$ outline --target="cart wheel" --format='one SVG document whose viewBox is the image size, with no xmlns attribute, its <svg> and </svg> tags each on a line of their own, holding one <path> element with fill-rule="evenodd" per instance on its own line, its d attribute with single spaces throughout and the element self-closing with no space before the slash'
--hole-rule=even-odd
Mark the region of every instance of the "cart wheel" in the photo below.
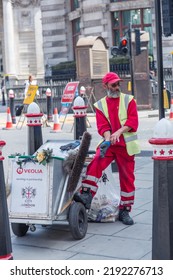
<svg viewBox="0 0 173 280">
<path fill-rule="evenodd" d="M 69 222 L 70 230 L 72 234 L 73 238 L 78 240 L 84 238 L 86 234 L 88 226 L 87 219 L 87 215 L 86 210 L 83 204 L 82 204 L 78 202 L 73 202 L 70 207 L 69 214 Z"/>
<path fill-rule="evenodd" d="M 21 237 L 25 235 L 27 233 L 29 226 L 25 224 L 15 223 L 11 223 L 11 227 L 13 232 L 16 236 Z"/>
</svg>

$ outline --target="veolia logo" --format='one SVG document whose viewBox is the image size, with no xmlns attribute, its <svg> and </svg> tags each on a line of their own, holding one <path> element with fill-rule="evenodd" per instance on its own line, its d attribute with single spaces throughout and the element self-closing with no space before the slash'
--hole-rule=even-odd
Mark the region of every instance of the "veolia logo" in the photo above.
<svg viewBox="0 0 173 280">
<path fill-rule="evenodd" d="M 35 173 L 43 173 L 42 169 L 29 169 L 17 168 L 17 173 L 19 174 L 26 173 L 30 173 L 34 174 Z"/>
<path fill-rule="evenodd" d="M 17 168 L 17 172 L 18 174 L 22 174 L 23 172 L 23 168 L 19 168 L 21 167 Z"/>
</svg>

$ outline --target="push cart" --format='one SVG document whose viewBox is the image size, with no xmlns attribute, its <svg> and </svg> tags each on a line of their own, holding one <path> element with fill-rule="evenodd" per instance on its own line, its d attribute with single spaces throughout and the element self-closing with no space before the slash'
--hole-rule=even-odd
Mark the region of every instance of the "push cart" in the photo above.
<svg viewBox="0 0 173 280">
<path fill-rule="evenodd" d="M 59 149 L 64 145 L 69 143 L 69 141 L 52 140 L 48 141 L 41 146 L 36 153 L 37 154 L 42 151 L 48 151 L 52 150 L 52 156 L 49 162 L 44 165 L 33 160 L 33 156 L 20 156 L 18 157 L 10 156 L 11 168 L 11 191 L 9 207 L 9 217 L 12 230 L 15 235 L 20 237 L 25 235 L 29 229 L 34 232 L 37 225 L 52 225 L 64 222 L 68 222 L 69 224 L 70 231 L 74 239 L 81 239 L 85 237 L 88 225 L 87 220 L 87 213 L 83 204 L 73 201 L 73 197 L 74 193 L 79 186 L 79 182 L 87 153 L 90 143 L 90 134 L 85 132 L 79 146 L 72 151 L 76 151 L 75 160 L 74 160 L 70 175 L 64 168 L 64 163 L 69 154 L 69 151 Z M 75 140 L 70 143 L 75 143 Z"/>
</svg>

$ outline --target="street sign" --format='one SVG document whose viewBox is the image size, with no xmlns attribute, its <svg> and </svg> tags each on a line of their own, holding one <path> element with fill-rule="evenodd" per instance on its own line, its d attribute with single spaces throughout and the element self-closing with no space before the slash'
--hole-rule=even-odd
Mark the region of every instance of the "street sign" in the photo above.
<svg viewBox="0 0 173 280">
<path fill-rule="evenodd" d="M 61 129 L 62 129 L 66 119 L 68 113 L 71 107 L 76 94 L 78 90 L 77 87 L 78 89 L 79 82 L 77 81 L 73 82 L 71 82 L 67 83 L 67 84 L 64 90 L 61 100 L 61 105 L 60 116 L 63 115 L 65 116 L 63 122 Z"/>
<path fill-rule="evenodd" d="M 67 83 L 67 84 L 64 90 L 61 101 L 62 105 L 64 103 L 72 103 L 74 99 L 76 90 L 79 83 L 78 81 L 74 82 L 71 82 Z"/>
<path fill-rule="evenodd" d="M 23 104 L 27 104 L 27 105 L 31 104 L 34 100 L 36 93 L 38 89 L 38 86 L 36 85 L 29 85 L 25 98 L 23 102 Z"/>
</svg>

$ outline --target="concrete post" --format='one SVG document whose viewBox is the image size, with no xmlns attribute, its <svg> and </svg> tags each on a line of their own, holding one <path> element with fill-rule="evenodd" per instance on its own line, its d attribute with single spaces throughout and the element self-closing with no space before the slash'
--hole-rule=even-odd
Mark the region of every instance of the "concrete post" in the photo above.
<svg viewBox="0 0 173 280">
<path fill-rule="evenodd" d="M 2 149 L 5 145 L 6 144 L 4 141 L 0 141 L 0 214 L 1 212 L 0 217 L 0 260 L 11 260 L 13 259 L 12 252 L 11 238 L 10 233 L 9 220 L 7 203 L 7 199 L 5 185 L 4 173 L 3 164 L 4 157 L 2 155 Z"/>
<path fill-rule="evenodd" d="M 74 102 L 74 106 L 72 108 L 74 112 L 74 139 L 80 139 L 85 131 L 87 130 L 86 121 L 86 111 L 88 107 L 87 105 L 86 107 L 84 101 L 82 97 L 79 96 L 75 98 Z"/>
<path fill-rule="evenodd" d="M 50 88 L 47 88 L 46 92 L 47 102 L 47 119 L 48 121 L 52 121 L 52 93 Z"/>
<path fill-rule="evenodd" d="M 42 130 L 41 129 L 42 124 L 41 119 L 43 115 L 43 113 L 40 113 L 40 109 L 38 105 L 34 102 L 28 106 L 27 112 L 28 113 L 24 115 L 27 117 L 28 135 L 28 154 L 30 155 L 34 154 L 39 147 L 43 144 Z"/>
<path fill-rule="evenodd" d="M 9 105 L 12 119 L 12 123 L 15 124 L 16 124 L 16 117 L 14 107 L 14 96 L 15 98 L 14 92 L 11 88 L 9 91 Z"/>
<path fill-rule="evenodd" d="M 173 127 L 170 121 L 163 118 L 157 124 L 154 130 L 154 136 L 149 141 L 153 146 L 154 173 L 153 192 L 153 214 L 152 237 L 152 260 L 173 260 L 173 136 Z"/>
</svg>

